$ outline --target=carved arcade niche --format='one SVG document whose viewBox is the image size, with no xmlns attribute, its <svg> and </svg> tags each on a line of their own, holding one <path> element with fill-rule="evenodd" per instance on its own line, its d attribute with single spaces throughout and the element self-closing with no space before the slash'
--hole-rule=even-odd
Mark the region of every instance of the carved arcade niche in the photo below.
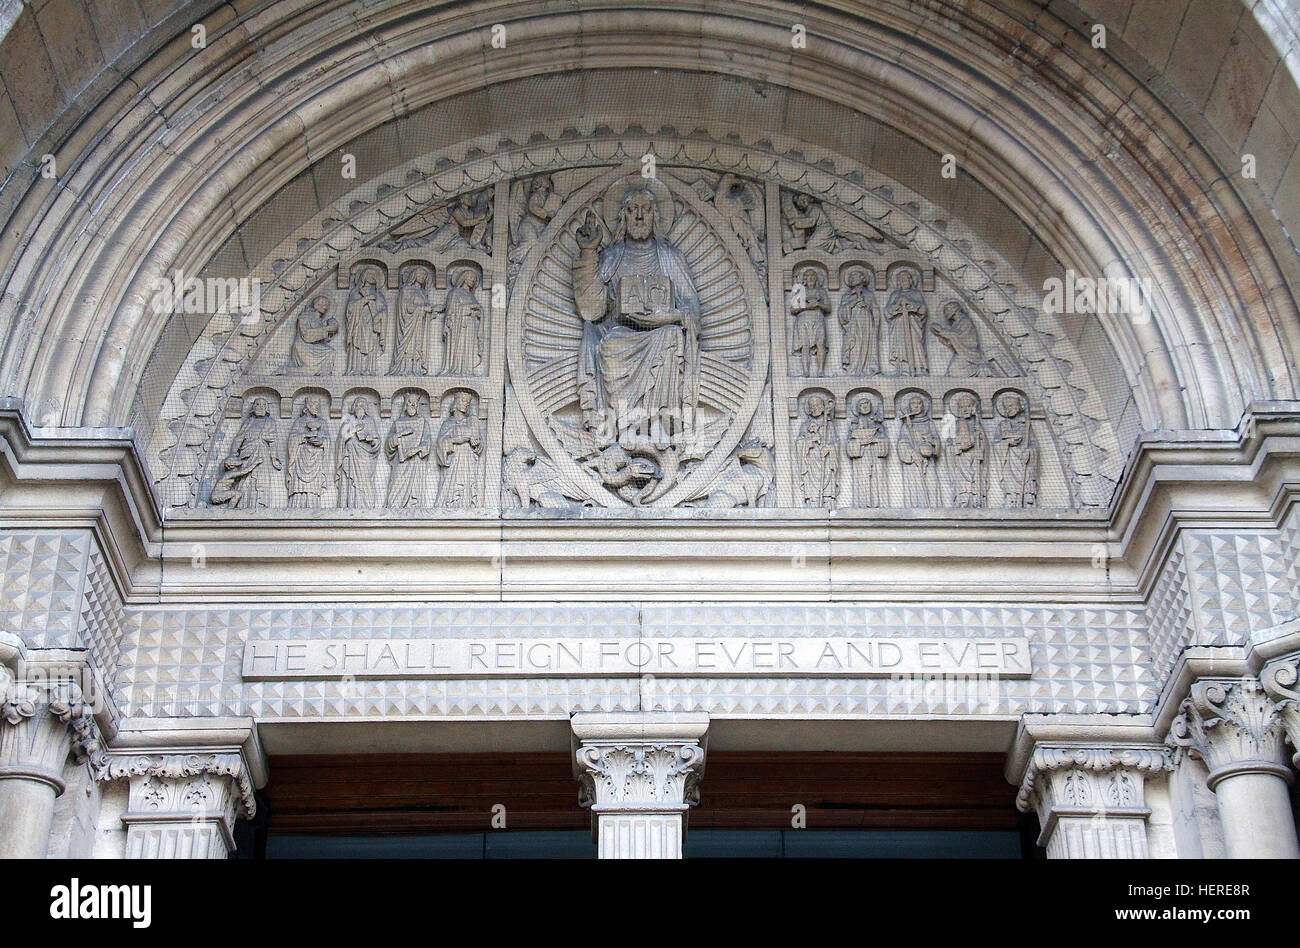
<svg viewBox="0 0 1300 948">
<path fill-rule="evenodd" d="M 773 165 L 765 176 L 734 146 L 731 165 L 660 162 L 653 178 L 623 160 L 547 166 L 446 195 L 419 173 L 408 173 L 406 192 L 382 185 L 375 199 L 406 206 L 337 251 L 329 269 L 283 266 L 259 320 L 217 315 L 178 374 L 150 454 L 168 504 L 211 510 L 391 510 L 424 516 L 681 508 L 846 508 L 865 517 L 882 510 L 1071 508 L 1105 503 L 1119 466 L 1109 425 L 1079 409 L 1096 401 L 1039 314 L 993 298 L 993 289 L 964 263 L 951 273 L 894 227 L 884 185 L 873 194 L 830 181 L 814 192 L 809 174 Z"/>
</svg>

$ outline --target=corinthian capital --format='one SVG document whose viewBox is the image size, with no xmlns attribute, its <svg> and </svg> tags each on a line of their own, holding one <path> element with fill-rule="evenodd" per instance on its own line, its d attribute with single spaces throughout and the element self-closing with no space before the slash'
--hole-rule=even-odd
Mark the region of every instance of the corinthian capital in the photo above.
<svg viewBox="0 0 1300 948">
<path fill-rule="evenodd" d="M 1156 745 L 1112 746 L 1085 744 L 1047 745 L 1035 748 L 1017 794 L 1017 807 L 1027 812 L 1038 799 L 1050 805 L 1063 804 L 1076 807 L 1113 810 L 1143 806 L 1143 785 L 1146 775 L 1172 770 L 1172 757 L 1166 748 Z M 1055 780 L 1062 771 L 1077 771 L 1070 779 Z"/>
<path fill-rule="evenodd" d="M 698 786 L 704 764 L 704 749 L 693 740 L 680 742 L 606 743 L 585 744 L 576 751 L 576 760 L 579 768 L 580 802 L 585 806 L 626 809 L 644 807 L 658 809 L 673 806 L 684 807 L 698 802 Z"/>
<path fill-rule="evenodd" d="M 705 764 L 704 736 L 708 725 L 707 714 L 642 713 L 578 714 L 573 718 L 575 775 L 580 782 L 580 802 L 597 810 L 623 809 L 682 810 L 698 801 L 698 786 Z"/>
<path fill-rule="evenodd" d="M 1210 771 L 1207 783 L 1212 788 L 1225 777 L 1241 773 L 1271 773 L 1289 780 L 1291 776 L 1283 743 L 1284 727 L 1278 704 L 1271 699 L 1259 681 L 1251 678 L 1201 680 L 1194 684 L 1171 725 L 1168 741 L 1202 758 Z"/>
<path fill-rule="evenodd" d="M 25 649 L 14 636 L 0 636 L 0 776 L 28 778 L 48 783 L 60 794 L 64 788 L 63 769 L 70 752 L 77 763 L 87 763 L 96 772 L 103 768 L 105 757 L 103 741 L 91 707 L 84 698 L 77 676 L 83 669 L 74 664 L 31 662 Z"/>
<path fill-rule="evenodd" d="M 1284 726 L 1287 738 L 1293 749 L 1292 763 L 1300 768 L 1300 687 L 1300 653 L 1293 653 L 1265 664 L 1260 674 L 1262 687 L 1277 707 L 1277 712 Z"/>
</svg>

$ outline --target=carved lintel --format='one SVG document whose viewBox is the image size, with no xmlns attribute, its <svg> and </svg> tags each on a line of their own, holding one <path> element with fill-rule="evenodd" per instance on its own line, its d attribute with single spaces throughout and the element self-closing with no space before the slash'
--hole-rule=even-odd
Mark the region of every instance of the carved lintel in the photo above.
<svg viewBox="0 0 1300 948">
<path fill-rule="evenodd" d="M 1260 674 L 1261 684 L 1265 693 L 1273 702 L 1285 730 L 1286 737 L 1293 750 L 1292 760 L 1293 766 L 1300 767 L 1300 687 L 1300 653 L 1294 653 L 1276 659 L 1265 665 Z"/>
<path fill-rule="evenodd" d="M 1207 783 L 1211 789 L 1224 778 L 1241 773 L 1271 773 L 1291 782 L 1292 776 L 1283 744 L 1285 730 L 1279 705 L 1272 700 L 1259 681 L 1252 678 L 1203 679 L 1194 684 L 1171 725 L 1168 741 L 1172 745 L 1182 747 L 1204 760 L 1210 772 Z"/>
</svg>

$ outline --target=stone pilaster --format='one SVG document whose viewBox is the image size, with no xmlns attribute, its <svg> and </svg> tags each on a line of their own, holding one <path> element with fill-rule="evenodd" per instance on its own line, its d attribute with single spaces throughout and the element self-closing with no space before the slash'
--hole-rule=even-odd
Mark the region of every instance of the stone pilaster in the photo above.
<svg viewBox="0 0 1300 948">
<path fill-rule="evenodd" d="M 632 713 L 577 713 L 572 718 L 575 772 L 580 784 L 579 803 L 591 809 L 599 858 L 681 858 L 688 808 L 698 802 L 698 787 L 704 768 L 708 715 L 655 712 Z"/>
<path fill-rule="evenodd" d="M 1285 728 L 1280 706 L 1271 699 L 1260 682 L 1251 677 L 1201 679 L 1193 683 L 1170 727 L 1168 742 L 1202 758 L 1209 770 L 1207 785 L 1216 795 L 1229 858 L 1300 858 L 1288 787 L 1293 778 L 1284 744 Z"/>
<path fill-rule="evenodd" d="M 121 817 L 127 828 L 126 858 L 226 858 L 234 847 L 233 831 L 236 818 L 251 818 L 257 810 L 251 781 L 239 754 L 193 754 L 185 755 L 145 755 L 110 758 L 107 779 L 129 779 L 129 811 Z"/>
<path fill-rule="evenodd" d="M 82 686 L 87 669 L 83 663 L 64 655 L 63 650 L 52 650 L 34 662 L 19 638 L 0 632 L 0 858 L 42 858 L 46 855 L 56 799 L 65 790 L 65 769 L 70 761 L 100 770 L 104 762 L 103 744 L 88 693 Z"/>
<path fill-rule="evenodd" d="M 1172 769 L 1172 759 L 1167 749 L 1158 745 L 1126 747 L 1045 744 L 1034 748 L 1017 796 L 1017 805 L 1022 811 L 1037 810 L 1041 827 L 1038 843 L 1052 859 L 1091 858 L 1148 858 L 1147 821 L 1151 812 L 1145 801 L 1145 784 L 1148 777 Z"/>
<path fill-rule="evenodd" d="M 234 821 L 256 814 L 255 787 L 265 784 L 265 763 L 251 719 L 176 719 L 167 721 L 126 722 L 109 756 L 103 779 L 128 781 L 127 810 L 119 816 L 126 832 L 124 854 L 128 858 L 203 859 L 227 857 L 234 850 Z"/>
</svg>

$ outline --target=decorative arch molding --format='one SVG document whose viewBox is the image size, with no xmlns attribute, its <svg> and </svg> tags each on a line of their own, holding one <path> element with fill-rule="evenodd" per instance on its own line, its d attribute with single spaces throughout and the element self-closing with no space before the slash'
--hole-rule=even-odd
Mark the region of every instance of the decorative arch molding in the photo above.
<svg viewBox="0 0 1300 948">
<path fill-rule="evenodd" d="M 197 272 L 254 209 L 305 169 L 355 136 L 438 99 L 492 89 L 508 79 L 572 68 L 650 67 L 708 71 L 795 90 L 852 108 L 910 134 L 939 153 L 952 153 L 972 176 L 988 185 L 1033 229 L 1062 264 L 1084 273 L 1137 276 L 1156 286 L 1155 319 L 1144 325 L 1107 324 L 1106 330 L 1130 377 L 1144 425 L 1158 429 L 1231 425 L 1250 398 L 1294 398 L 1298 321 L 1294 300 L 1252 217 L 1206 153 L 1186 142 L 1176 119 L 1139 81 L 1090 48 L 1085 38 L 1036 5 L 881 2 L 866 10 L 800 6 L 810 43 L 796 55 L 790 48 L 787 10 L 740 2 L 719 13 L 687 4 L 678 9 L 607 8 L 557 16 L 541 3 L 429 9 L 415 2 L 359 11 L 341 0 L 283 0 L 231 19 L 229 7 L 214 12 L 206 51 L 176 58 L 174 49 L 134 75 L 138 95 L 124 89 L 104 101 L 70 142 L 58 188 L 32 188 L 16 219 L 29 221 L 29 242 L 5 267 L 4 313 L 10 326 L 0 376 L 4 389 L 28 395 L 39 422 L 104 425 L 127 419 L 141 370 L 162 326 L 145 313 L 149 286 L 173 269 Z M 499 21 L 521 37 L 504 51 L 490 50 L 488 26 Z"/>
</svg>

